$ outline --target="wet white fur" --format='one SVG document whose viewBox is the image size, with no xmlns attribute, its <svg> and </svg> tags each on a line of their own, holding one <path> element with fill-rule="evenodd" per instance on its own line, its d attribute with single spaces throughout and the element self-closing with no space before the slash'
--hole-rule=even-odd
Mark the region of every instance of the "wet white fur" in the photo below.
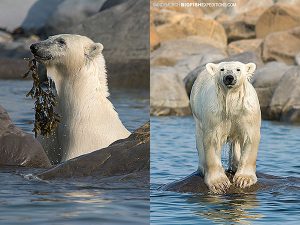
<svg viewBox="0 0 300 225">
<path fill-rule="evenodd" d="M 199 158 L 199 169 L 204 176 L 205 182 L 212 192 L 223 193 L 231 184 L 224 172 L 221 161 L 221 148 L 227 142 L 231 144 L 230 157 L 230 169 L 236 172 L 233 180 L 235 185 L 243 188 L 256 183 L 256 161 L 260 136 L 261 115 L 258 98 L 255 90 L 249 81 L 256 67 L 254 63 L 245 64 L 238 62 L 223 62 L 218 64 L 208 63 L 205 70 L 197 78 L 193 86 L 190 98 L 191 106 L 196 125 L 196 142 Z M 230 89 L 225 86 L 223 82 L 224 72 L 219 71 L 222 68 L 234 71 L 237 78 L 237 83 Z M 240 72 L 236 70 L 239 68 Z"/>
<path fill-rule="evenodd" d="M 52 161 L 57 161 L 59 156 L 56 154 L 61 154 L 61 160 L 64 161 L 108 146 L 114 141 L 128 137 L 130 133 L 124 126 L 120 120 L 112 104 L 107 98 L 109 94 L 108 90 L 105 63 L 102 53 L 103 46 L 99 43 L 95 43 L 87 37 L 76 35 L 70 35 L 64 34 L 51 37 L 46 41 L 50 42 L 59 37 L 63 38 L 66 42 L 66 48 L 62 50 L 58 48 L 55 44 L 48 49 L 53 56 L 53 60 L 45 62 L 47 69 L 48 75 L 54 80 L 58 96 L 58 111 L 62 117 L 61 122 L 54 136 L 42 141 L 46 150 L 52 159 Z"/>
</svg>

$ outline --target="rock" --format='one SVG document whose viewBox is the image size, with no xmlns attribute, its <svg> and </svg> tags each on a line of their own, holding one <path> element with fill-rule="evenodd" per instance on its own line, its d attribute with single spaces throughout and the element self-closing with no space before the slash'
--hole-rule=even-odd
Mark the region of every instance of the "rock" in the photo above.
<svg viewBox="0 0 300 225">
<path fill-rule="evenodd" d="M 257 69 L 262 67 L 263 65 L 263 63 L 256 53 L 252 52 L 244 52 L 244 53 L 233 55 L 227 58 L 220 60 L 212 62 L 215 63 L 225 62 L 234 61 L 239 61 L 243 63 L 248 63 L 252 62 L 256 64 L 257 68 Z M 199 75 L 205 70 L 205 65 L 201 65 L 203 66 L 199 66 L 189 73 L 184 79 L 185 87 L 188 94 L 189 97 L 194 82 L 198 76 Z"/>
<path fill-rule="evenodd" d="M 233 185 L 227 190 L 226 194 L 243 193 L 248 193 L 267 190 L 271 190 L 278 191 L 282 189 L 283 191 L 299 189 L 298 187 L 300 183 L 300 179 L 292 177 L 285 178 L 266 174 L 261 173 L 257 173 L 258 181 L 257 183 L 249 187 L 244 189 L 238 188 Z M 160 188 L 160 190 L 165 191 L 170 191 L 188 193 L 202 193 L 207 194 L 209 191 L 207 187 L 204 182 L 203 177 L 198 173 L 196 172 L 178 181 L 173 182 L 165 185 Z M 231 181 L 232 182 L 233 175 L 227 172 L 226 174 Z"/>
<path fill-rule="evenodd" d="M 21 26 L 26 32 L 31 32 L 36 34 L 40 34 L 45 31 L 43 29 L 46 24 L 53 13 L 57 10 L 59 6 L 64 0 L 55 0 L 49 1 L 39 0 L 35 0 L 33 5 L 30 8 L 26 16 L 26 17 L 22 23 Z M 19 4 L 20 6 L 23 2 Z"/>
<path fill-rule="evenodd" d="M 291 66 L 289 66 L 283 63 L 274 61 L 275 62 L 270 62 L 266 64 L 261 68 L 257 70 L 253 76 L 252 81 L 253 86 L 256 90 L 258 96 L 263 119 L 270 119 L 269 116 L 269 106 L 275 90 L 280 80 L 284 74 Z"/>
<path fill-rule="evenodd" d="M 263 38 L 270 34 L 274 32 L 287 30 L 295 27 L 300 26 L 300 6 L 298 5 L 280 4 L 275 4 L 264 12 L 260 17 L 257 22 L 255 30 L 256 32 L 256 37 L 259 38 Z"/>
<path fill-rule="evenodd" d="M 150 26 L 150 50 L 152 51 L 156 49 L 160 46 L 160 40 L 155 27 L 152 23 Z"/>
<path fill-rule="evenodd" d="M 295 57 L 300 51 L 300 26 L 290 30 L 272 33 L 267 36 L 264 41 L 263 48 L 263 60 L 266 61 L 272 61 L 274 60 L 286 63 L 287 64 L 295 64 Z"/>
<path fill-rule="evenodd" d="M 5 58 L 5 57 L 18 59 L 22 59 L 31 57 L 31 54 L 29 49 L 30 45 L 40 40 L 39 39 L 37 36 L 33 35 L 32 35 L 27 38 L 24 37 L 16 39 L 17 40 L 1 43 L 0 46 L 0 59 L 1 57 Z"/>
<path fill-rule="evenodd" d="M 27 0 L 25 5 L 23 0 L 13 0 L 15 1 L 7 0 L 1 0 L 0 5 L 0 26 L 1 28 L 5 28 L 11 31 L 20 26 L 28 13 L 29 10 L 32 6 L 37 0 Z"/>
<path fill-rule="evenodd" d="M 3 31 L 0 30 L 0 43 L 11 42 L 13 39 L 12 35 L 10 33 Z"/>
<path fill-rule="evenodd" d="M 256 37 L 255 30 L 255 25 L 259 17 L 265 10 L 265 8 L 257 8 L 250 11 L 241 14 L 236 16 L 233 18 L 227 18 L 223 19 L 221 18 L 217 20 L 220 21 L 224 27 L 228 38 L 228 42 L 230 42 L 243 39 L 252 39 Z"/>
<path fill-rule="evenodd" d="M 43 29 L 44 31 L 43 36 L 48 36 L 61 33 L 65 33 L 65 29 L 69 27 L 76 26 L 81 23 L 86 19 L 91 16 L 97 13 L 102 6 L 107 0 L 63 0 L 58 6 L 56 10 L 54 10 L 47 20 L 45 25 Z"/>
<path fill-rule="evenodd" d="M 210 7 L 207 5 L 202 8 L 202 9 L 207 17 L 208 16 L 212 18 L 217 18 L 224 16 L 231 17 L 231 18 L 254 10 L 258 8 L 267 8 L 274 4 L 272 0 L 259 1 L 255 0 L 236 0 L 232 2 L 228 1 L 222 1 L 219 3 L 228 3 L 227 7 Z M 211 5 L 212 1 L 210 0 L 201 0 L 202 3 L 210 3 Z M 232 4 L 229 3 L 234 3 Z"/>
<path fill-rule="evenodd" d="M 296 64 L 299 65 L 300 65 L 300 51 L 297 55 L 296 53 L 295 60 Z"/>
<path fill-rule="evenodd" d="M 232 55 L 239 54 L 244 52 L 249 51 L 255 52 L 258 56 L 261 56 L 262 54 L 262 48 L 263 40 L 261 39 L 250 39 L 246 40 L 242 40 L 236 41 L 230 43 L 227 48 L 227 52 L 230 56 Z"/>
<path fill-rule="evenodd" d="M 285 73 L 280 80 L 274 92 L 270 105 L 269 115 L 271 120 L 278 120 L 286 122 L 295 123 L 300 123 L 300 91 L 299 87 L 300 83 L 300 66 L 294 66 L 285 72 Z"/>
<path fill-rule="evenodd" d="M 221 47 L 225 48 L 227 44 L 227 39 L 225 31 L 222 25 L 217 22 L 217 21 L 209 19 L 199 18 L 194 17 L 188 14 L 182 14 L 170 11 L 164 10 L 159 12 L 163 14 L 159 16 L 165 19 L 159 19 L 163 22 L 158 22 L 154 20 L 156 27 L 157 32 L 162 42 L 177 39 L 181 39 L 190 36 L 197 36 L 207 40 L 206 42 L 212 42 Z"/>
<path fill-rule="evenodd" d="M 150 76 L 150 114 L 153 115 L 158 116 L 175 115 L 179 116 L 191 114 L 189 103 L 189 99 L 187 95 L 184 87 L 184 83 L 182 81 L 178 76 L 175 69 L 171 67 L 151 67 Z"/>
<path fill-rule="evenodd" d="M 13 166 L 38 167 L 37 168 L 41 167 L 46 168 L 51 166 L 50 162 L 47 156 L 39 142 L 35 139 L 31 135 L 24 132 L 13 124 L 8 114 L 3 107 L 0 106 L 0 156 L 0 165 Z"/>
<path fill-rule="evenodd" d="M 109 9 L 115 6 L 123 3 L 129 0 L 115 0 L 113 1 L 105 1 L 103 5 L 101 7 L 99 11 L 99 12 L 101 11 L 105 11 L 103 10 Z"/>
<path fill-rule="evenodd" d="M 208 43 L 205 43 L 203 39 L 195 36 L 192 36 L 184 39 L 172 40 L 167 42 L 161 43 L 161 47 L 152 52 L 150 56 L 150 60 L 151 66 L 173 66 L 180 61 L 188 58 L 195 55 L 200 55 L 204 57 L 210 57 L 206 55 L 214 55 L 218 57 L 226 55 L 224 51 L 217 48 Z"/>
<path fill-rule="evenodd" d="M 92 16 L 85 20 L 79 25 L 66 29 L 66 33 L 74 33 L 84 35 L 89 37 L 95 41 L 100 42 L 104 45 L 104 49 L 103 53 L 106 60 L 108 71 L 108 83 L 113 86 L 149 88 L 149 6 L 149 2 L 146 0 L 137 1 L 133 0 L 128 0 L 128 1 L 100 12 Z"/>
<path fill-rule="evenodd" d="M 23 75 L 28 71 L 27 62 L 23 59 L 2 58 L 1 58 L 0 59 L 0 79 L 23 79 L 22 76 Z"/>
<path fill-rule="evenodd" d="M 111 177 L 112 176 L 121 176 L 123 179 L 129 176 L 134 176 L 141 173 L 146 176 L 147 182 L 145 185 L 149 184 L 150 150 L 150 123 L 148 122 L 133 133 L 126 139 L 116 141 L 106 148 L 72 159 L 54 167 L 38 175 L 38 177 L 44 180 L 58 179 L 73 178 L 77 178 L 90 176 L 98 179 Z"/>
</svg>

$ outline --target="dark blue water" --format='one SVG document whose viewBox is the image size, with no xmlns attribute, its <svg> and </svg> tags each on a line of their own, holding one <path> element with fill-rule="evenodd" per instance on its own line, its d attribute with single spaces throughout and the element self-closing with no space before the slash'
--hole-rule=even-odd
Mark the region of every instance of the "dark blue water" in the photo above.
<svg viewBox="0 0 300 225">
<path fill-rule="evenodd" d="M 27 225 L 56 224 L 76 224 L 81 225 L 106 224 L 111 225 L 118 224 L 149 224 L 149 188 L 147 184 L 123 183 L 102 183 L 96 180 L 90 179 L 78 181 L 55 181 L 47 182 L 34 179 L 29 179 L 26 175 L 33 173 L 38 173 L 38 169 L 12 168 L 0 168 L 0 224 L 8 225 L 29 224 Z M 15 124 L 28 132 L 32 131 L 34 117 L 32 100 L 24 97 L 26 92 L 30 89 L 31 81 L 7 81 L 0 80 L 0 103 L 9 113 Z M 111 90 L 111 99 L 123 122 L 131 132 L 149 120 L 149 100 L 148 93 L 140 90 L 119 90 L 117 91 Z"/>
<path fill-rule="evenodd" d="M 195 132 L 193 117 L 151 117 L 151 224 L 159 225 L 174 224 L 284 224 L 299 224 L 300 218 L 300 195 L 299 191 L 280 192 L 271 192 L 265 191 L 249 194 L 241 194 L 218 196 L 214 195 L 192 194 L 184 194 L 171 192 L 159 191 L 156 189 L 162 185 L 185 177 L 193 172 L 197 169 L 197 152 L 195 142 Z M 273 175 L 285 177 L 300 177 L 300 126 L 294 126 L 285 124 L 263 121 L 261 131 L 262 135 L 257 164 L 257 171 Z M 223 155 L 223 165 L 227 164 L 228 153 L 225 147 Z"/>
</svg>

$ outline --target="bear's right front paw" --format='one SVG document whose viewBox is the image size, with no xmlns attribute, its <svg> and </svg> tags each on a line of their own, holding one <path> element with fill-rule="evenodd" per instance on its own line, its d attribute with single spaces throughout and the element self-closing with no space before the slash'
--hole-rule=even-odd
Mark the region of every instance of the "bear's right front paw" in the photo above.
<svg viewBox="0 0 300 225">
<path fill-rule="evenodd" d="M 226 193 L 227 189 L 231 186 L 231 183 L 225 174 L 221 174 L 223 175 L 215 176 L 212 178 L 210 178 L 208 174 L 205 178 L 205 182 L 211 192 L 218 194 L 221 194 Z"/>
</svg>

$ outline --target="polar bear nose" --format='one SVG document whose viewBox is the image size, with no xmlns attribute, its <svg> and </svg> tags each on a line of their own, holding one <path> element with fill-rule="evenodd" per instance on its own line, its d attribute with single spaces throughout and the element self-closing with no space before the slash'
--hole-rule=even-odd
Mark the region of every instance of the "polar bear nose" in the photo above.
<svg viewBox="0 0 300 225">
<path fill-rule="evenodd" d="M 235 79 L 233 75 L 226 75 L 223 79 L 223 81 L 225 85 L 231 85 L 235 83 L 234 81 Z"/>
<path fill-rule="evenodd" d="M 32 44 L 30 47 L 31 51 L 33 54 L 37 52 L 38 49 L 37 44 Z"/>
</svg>

